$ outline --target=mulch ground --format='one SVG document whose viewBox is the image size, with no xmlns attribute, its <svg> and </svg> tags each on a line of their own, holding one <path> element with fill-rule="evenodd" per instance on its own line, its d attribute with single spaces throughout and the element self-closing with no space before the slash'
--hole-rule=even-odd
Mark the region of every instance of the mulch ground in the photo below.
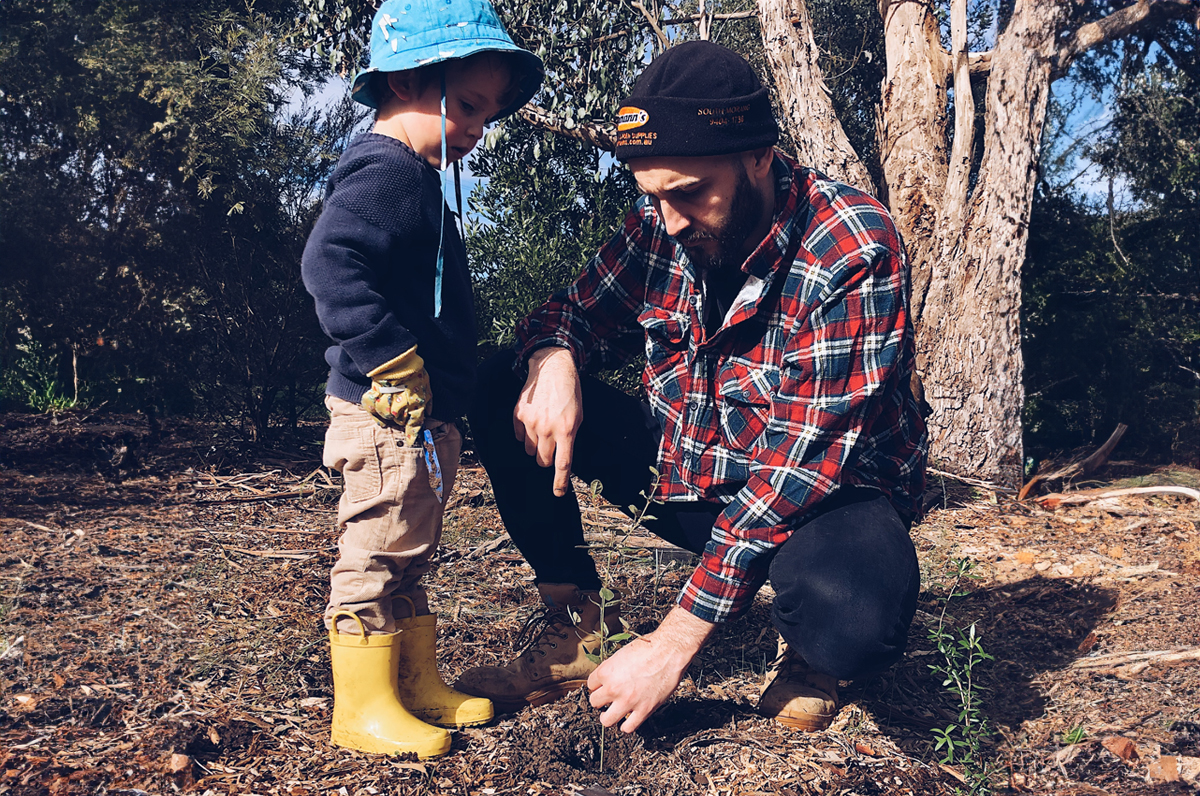
<svg viewBox="0 0 1200 796">
<path fill-rule="evenodd" d="M 138 416 L 0 414 L 0 789 L 0 794 L 513 794 L 910 795 L 963 793 L 982 762 L 996 766 L 990 785 L 995 793 L 1082 794 L 1177 794 L 1196 793 L 1200 746 L 1200 503 L 1176 496 L 1125 497 L 1052 510 L 948 479 L 931 478 L 929 517 L 914 529 L 925 584 L 906 659 L 882 676 L 842 686 L 842 708 L 829 731 L 793 733 L 754 713 L 758 690 L 776 647 L 764 592 L 750 615 L 726 627 L 696 661 L 677 694 L 636 734 L 603 733 L 583 694 L 455 733 L 452 752 L 435 762 L 379 758 L 329 746 L 332 686 L 321 616 L 336 536 L 332 526 L 340 479 L 319 468 L 321 427 L 313 425 L 277 449 L 246 446 L 231 429 L 189 423 L 152 428 Z M 468 666 L 505 660 L 536 597 L 531 571 L 503 536 L 486 475 L 468 457 L 450 502 L 443 549 L 429 592 L 439 619 L 440 666 L 447 682 Z M 585 520 L 635 630 L 650 630 L 669 607 L 693 564 L 660 548 L 601 500 L 585 496 Z M 940 625 L 954 631 L 972 626 L 991 657 L 974 668 L 974 686 L 992 733 L 978 760 L 942 763 L 932 730 L 956 723 L 961 706 L 929 667 L 943 662 L 929 633 Z M 1103 474 L 1119 486 L 1170 483 L 1198 486 L 1200 471 L 1181 467 L 1153 470 L 1117 462 Z M 960 559 L 975 563 L 968 579 L 955 579 Z"/>
</svg>

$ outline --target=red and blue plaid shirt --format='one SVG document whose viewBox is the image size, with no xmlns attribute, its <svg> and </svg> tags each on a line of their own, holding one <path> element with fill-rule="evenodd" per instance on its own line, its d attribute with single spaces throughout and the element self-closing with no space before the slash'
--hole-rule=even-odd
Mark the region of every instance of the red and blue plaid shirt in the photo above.
<svg viewBox="0 0 1200 796">
<path fill-rule="evenodd" d="M 538 348 L 552 344 L 570 349 L 580 367 L 603 367 L 626 363 L 644 348 L 647 361 L 643 377 L 648 402 L 662 426 L 658 499 L 726 502 L 700 563 L 677 602 L 700 619 L 719 623 L 743 614 L 766 579 L 772 554 L 816 508 L 843 484 L 879 488 L 904 517 L 916 516 L 924 483 L 927 431 L 909 385 L 914 366 L 914 333 L 908 312 L 909 274 L 900 238 L 886 209 L 870 196 L 775 154 L 776 209 L 772 229 L 742 266 L 749 279 L 718 332 L 705 333 L 703 287 L 685 249 L 669 236 L 647 196 L 637 202 L 619 229 L 568 288 L 554 296 L 518 326 L 519 363 Z"/>
</svg>

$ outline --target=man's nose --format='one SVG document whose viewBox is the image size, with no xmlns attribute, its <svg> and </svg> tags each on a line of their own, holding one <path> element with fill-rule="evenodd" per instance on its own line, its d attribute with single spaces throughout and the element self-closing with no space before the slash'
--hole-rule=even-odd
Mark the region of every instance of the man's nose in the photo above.
<svg viewBox="0 0 1200 796">
<path fill-rule="evenodd" d="M 665 201 L 660 201 L 659 208 L 663 223 L 669 235 L 673 237 L 678 237 L 690 227 L 690 220 L 669 202 Z"/>
</svg>

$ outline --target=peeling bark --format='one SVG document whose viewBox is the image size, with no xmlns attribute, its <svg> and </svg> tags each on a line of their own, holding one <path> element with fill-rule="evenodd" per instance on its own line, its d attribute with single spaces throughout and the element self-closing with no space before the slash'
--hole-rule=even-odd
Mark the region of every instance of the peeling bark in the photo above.
<svg viewBox="0 0 1200 796">
<path fill-rule="evenodd" d="M 760 0 L 758 6 L 763 42 L 775 79 L 784 118 L 780 121 L 788 126 L 797 145 L 797 158 L 802 164 L 811 166 L 831 177 L 872 193 L 878 192 L 868 170 L 850 143 L 835 112 L 818 63 L 819 53 L 813 37 L 811 20 L 804 0 Z"/>
<path fill-rule="evenodd" d="M 940 245 L 934 236 L 948 173 L 945 145 L 948 120 L 946 110 L 949 58 L 940 44 L 937 21 L 928 4 L 903 0 L 881 0 L 880 6 L 884 19 L 887 71 L 882 91 L 881 148 L 888 204 L 904 238 L 912 271 L 913 318 L 920 320 Z"/>
</svg>

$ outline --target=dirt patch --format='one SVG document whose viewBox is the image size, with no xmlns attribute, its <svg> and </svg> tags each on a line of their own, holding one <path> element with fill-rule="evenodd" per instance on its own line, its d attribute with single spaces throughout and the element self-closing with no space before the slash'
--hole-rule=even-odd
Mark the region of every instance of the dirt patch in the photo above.
<svg viewBox="0 0 1200 796">
<path fill-rule="evenodd" d="M 229 794 L 607 794 L 950 794 L 964 789 L 962 764 L 940 765 L 932 730 L 953 720 L 960 708 L 929 670 L 938 653 L 928 635 L 944 615 L 954 628 L 974 627 L 994 660 L 977 669 L 984 714 L 996 731 L 984 753 L 999 765 L 994 791 L 1051 794 L 1191 793 L 1188 783 L 1155 781 L 1148 775 L 1159 756 L 1200 757 L 1200 666 L 1144 655 L 1200 649 L 1200 624 L 1195 621 L 1200 582 L 1200 506 L 1179 498 L 1150 496 L 1048 511 L 953 482 L 933 479 L 928 520 L 913 529 L 925 577 L 906 658 L 883 676 L 841 685 L 842 707 L 832 728 L 814 735 L 791 732 L 755 714 L 758 691 L 775 647 L 766 589 L 747 616 L 722 628 L 693 665 L 677 694 L 633 736 L 606 731 L 604 768 L 599 764 L 599 722 L 584 693 L 456 733 L 451 754 L 437 761 L 386 760 L 328 746 L 332 688 L 321 617 L 336 535 L 332 525 L 339 479 L 319 469 L 320 426 L 272 449 L 244 444 L 226 428 L 165 422 L 156 433 L 142 417 L 0 415 L 0 778 L 0 794 L 166 793 Z M 486 477 L 468 458 L 449 504 L 443 552 L 429 586 L 439 618 L 439 663 L 448 682 L 467 667 L 508 660 L 525 614 L 537 602 L 531 571 L 516 551 L 496 542 L 503 531 Z M 623 539 L 611 573 L 635 630 L 653 630 L 691 571 L 689 561 L 671 561 L 602 502 L 584 499 L 587 530 L 597 545 Z M 976 579 L 954 586 L 952 561 L 974 560 Z M 1127 738 L 1134 752 L 1127 761 L 1110 750 L 1112 738 Z M 1162 478 L 1195 479 L 1196 472 L 1177 467 Z M 111 451 L 123 444 L 127 455 L 114 463 Z"/>
</svg>

